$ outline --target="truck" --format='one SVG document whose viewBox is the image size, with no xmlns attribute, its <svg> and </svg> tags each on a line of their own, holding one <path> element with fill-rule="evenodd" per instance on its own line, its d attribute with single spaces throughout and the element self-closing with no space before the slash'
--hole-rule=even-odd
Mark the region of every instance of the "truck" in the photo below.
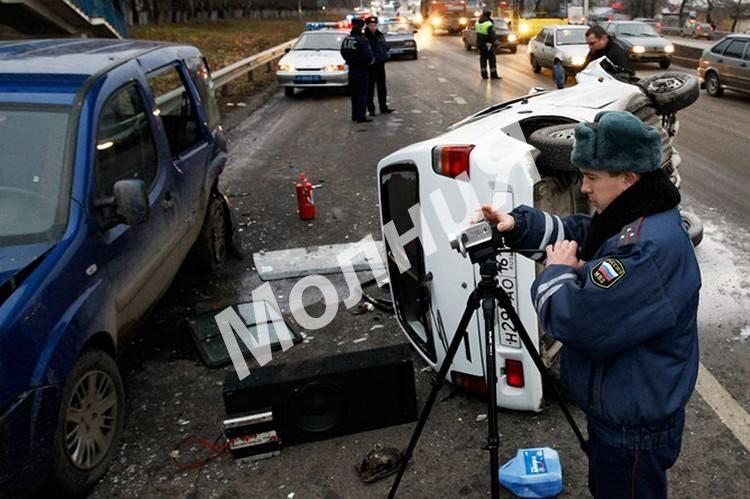
<svg viewBox="0 0 750 499">
<path fill-rule="evenodd" d="M 468 23 L 469 17 L 465 0 L 430 0 L 421 2 L 421 13 L 424 23 L 431 27 L 433 33 L 446 32 L 450 34 L 460 34 Z"/>
</svg>

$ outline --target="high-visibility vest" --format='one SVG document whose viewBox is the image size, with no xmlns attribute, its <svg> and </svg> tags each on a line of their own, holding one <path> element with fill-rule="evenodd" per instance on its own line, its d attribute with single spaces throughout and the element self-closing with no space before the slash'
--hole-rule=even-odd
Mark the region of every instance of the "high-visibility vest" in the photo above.
<svg viewBox="0 0 750 499">
<path fill-rule="evenodd" d="M 475 29 L 478 34 L 484 35 L 488 35 L 489 29 L 493 27 L 493 22 L 489 20 L 479 23 L 479 21 L 476 25 Z"/>
</svg>

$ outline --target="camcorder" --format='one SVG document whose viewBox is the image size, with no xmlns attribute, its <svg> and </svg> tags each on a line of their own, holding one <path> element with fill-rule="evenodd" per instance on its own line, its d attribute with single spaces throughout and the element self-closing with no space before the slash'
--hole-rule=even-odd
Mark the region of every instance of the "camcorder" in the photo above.
<svg viewBox="0 0 750 499">
<path fill-rule="evenodd" d="M 505 246 L 502 234 L 497 229 L 494 225 L 482 218 L 461 231 L 457 233 L 448 235 L 451 248 L 457 251 L 464 257 L 469 257 L 472 263 L 476 263 L 481 258 L 496 253 Z"/>
</svg>

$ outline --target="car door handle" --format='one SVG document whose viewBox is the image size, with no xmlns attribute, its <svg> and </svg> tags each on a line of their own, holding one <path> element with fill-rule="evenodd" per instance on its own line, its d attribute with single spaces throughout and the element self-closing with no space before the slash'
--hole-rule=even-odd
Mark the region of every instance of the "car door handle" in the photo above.
<svg viewBox="0 0 750 499">
<path fill-rule="evenodd" d="M 163 200 L 161 201 L 161 205 L 163 209 L 170 209 L 174 207 L 175 203 L 175 198 L 172 192 L 170 191 L 166 191 Z"/>
</svg>

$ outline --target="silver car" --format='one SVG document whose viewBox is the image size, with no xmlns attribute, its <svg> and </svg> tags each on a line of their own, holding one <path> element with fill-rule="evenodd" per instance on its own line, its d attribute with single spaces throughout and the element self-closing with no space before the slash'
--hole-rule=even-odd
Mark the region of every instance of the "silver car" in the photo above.
<svg viewBox="0 0 750 499">
<path fill-rule="evenodd" d="M 631 61 L 636 62 L 658 62 L 661 69 L 667 69 L 671 64 L 674 47 L 670 42 L 658 34 L 654 28 L 647 23 L 636 21 L 612 21 L 603 24 L 603 27 L 609 35 L 613 35 L 625 48 Z"/>
<path fill-rule="evenodd" d="M 543 67 L 553 69 L 553 78 L 558 88 L 562 88 L 567 77 L 574 75 L 582 68 L 589 50 L 585 37 L 588 26 L 558 25 L 546 26 L 538 35 L 529 41 L 527 52 L 534 72 L 539 73 Z"/>
<path fill-rule="evenodd" d="M 344 38 L 348 35 L 348 31 L 335 29 L 327 29 L 316 31 L 307 31 L 301 34 L 295 45 L 278 61 L 277 78 L 280 85 L 284 87 L 286 96 L 293 97 L 295 88 L 314 87 L 343 87 L 348 85 L 348 67 L 340 53 L 341 44 Z"/>
<path fill-rule="evenodd" d="M 699 61 L 698 74 L 700 82 L 710 96 L 720 97 L 726 89 L 745 92 L 750 92 L 750 35 L 740 34 L 734 34 L 726 37 L 710 48 L 704 51 Z"/>
</svg>

